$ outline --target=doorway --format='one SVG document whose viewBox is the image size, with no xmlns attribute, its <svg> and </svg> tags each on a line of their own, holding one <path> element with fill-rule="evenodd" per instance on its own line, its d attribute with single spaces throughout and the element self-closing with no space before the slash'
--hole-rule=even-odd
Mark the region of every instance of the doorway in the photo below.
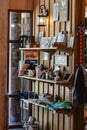
<svg viewBox="0 0 87 130">
<path fill-rule="evenodd" d="M 19 48 L 21 47 L 22 40 L 19 39 L 22 37 L 27 37 L 32 35 L 32 17 L 32 12 L 30 11 L 11 10 L 8 10 L 8 77 L 8 85 L 7 89 L 8 97 L 8 127 L 9 129 L 16 128 L 20 128 L 22 126 L 21 119 L 21 110 L 19 97 L 19 93 L 23 91 L 31 89 L 29 87 L 29 81 L 25 80 L 21 80 L 18 76 L 19 72 L 20 54 Z M 26 83 L 26 87 L 25 85 Z"/>
</svg>

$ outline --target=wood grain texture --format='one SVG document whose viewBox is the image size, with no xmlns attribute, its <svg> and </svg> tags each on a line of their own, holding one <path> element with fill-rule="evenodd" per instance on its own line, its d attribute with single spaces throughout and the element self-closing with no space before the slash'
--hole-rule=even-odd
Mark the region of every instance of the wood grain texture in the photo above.
<svg viewBox="0 0 87 130">
<path fill-rule="evenodd" d="M 6 128 L 7 123 L 6 121 L 7 117 L 6 117 L 7 115 L 5 111 L 7 106 L 6 101 L 7 101 L 6 98 L 5 94 L 7 85 L 7 81 L 6 77 L 7 73 L 7 63 L 6 65 L 7 59 L 7 53 L 6 55 L 7 49 L 7 40 L 6 42 L 7 38 L 7 29 L 6 31 L 7 27 L 7 17 L 8 19 L 7 15 L 8 1 L 8 0 L 7 1 L 3 0 L 4 1 L 0 1 L 0 6 L 1 4 L 0 11 L 0 20 L 1 18 L 0 23 L 0 130 L 5 130 Z"/>
<path fill-rule="evenodd" d="M 39 13 L 39 9 L 40 1 L 38 0 L 37 1 L 35 0 L 33 4 L 34 4 L 33 8 L 34 6 L 33 11 L 33 22 L 34 20 L 33 25 L 33 34 L 35 35 L 35 39 L 37 42 L 38 38 L 39 28 L 37 25 L 37 16 Z"/>
<path fill-rule="evenodd" d="M 8 9 L 28 10 L 32 10 L 34 11 L 33 20 L 34 20 L 33 27 L 33 33 L 36 37 L 37 40 L 39 30 L 37 26 L 36 25 L 36 21 L 37 15 L 39 11 L 39 2 L 40 0 L 4 0 L 0 0 L 0 6 L 1 4 L 0 11 L 0 130 L 6 130 L 6 125 L 7 123 L 6 118 L 7 118 L 5 114 L 6 114 L 7 106 L 6 101 L 7 101 L 5 96 L 7 85 L 7 52 L 8 52 L 7 47 L 8 39 L 7 41 L 8 35 Z M 83 12 L 81 15 L 82 9 L 82 2 L 84 2 L 85 1 L 77 0 L 70 0 L 70 5 L 69 9 L 70 13 L 69 15 L 70 23 L 70 29 L 69 31 L 71 34 L 72 32 L 75 37 L 75 44 L 74 46 L 76 50 L 75 51 L 75 60 L 74 64 L 76 65 L 76 64 L 78 60 L 78 51 L 77 53 L 78 46 L 77 29 L 77 27 L 79 23 L 82 19 L 83 22 L 84 18 L 85 17 L 81 17 L 85 14 Z M 47 0 L 43 2 L 47 3 L 46 4 L 46 6 L 49 10 L 49 15 L 48 19 L 50 20 L 49 23 L 45 29 L 40 29 L 42 32 L 42 30 L 45 31 L 45 36 L 53 36 L 58 34 L 58 32 L 66 28 L 67 22 L 65 25 L 65 22 L 62 28 L 62 24 L 58 21 L 54 23 L 52 21 L 52 24 L 50 18 L 52 18 L 52 6 L 54 2 L 57 2 L 57 0 Z M 52 130 L 62 130 L 63 126 L 62 127 L 61 121 L 62 119 L 63 121 L 63 117 L 58 115 L 58 117 L 56 117 L 56 119 L 53 117 L 51 112 L 46 112 L 47 119 L 45 120 L 49 120 L 47 122 L 47 127 L 44 126 L 44 129 L 51 130 L 54 125 L 54 129 Z M 38 111 L 37 107 L 36 107 L 34 113 L 37 115 L 35 115 L 39 120 L 40 114 L 38 117 L 38 113 L 36 114 L 35 112 Z M 65 117 L 65 123 L 66 125 L 68 121 L 66 118 L 68 117 Z M 55 119 L 56 121 L 56 123 L 52 123 L 55 122 L 51 119 Z M 77 129 L 76 125 L 73 130 L 77 130 L 76 127 Z M 68 126 L 66 126 L 64 127 L 68 130 Z M 34 89 L 33 90 L 37 92 L 39 91 L 35 89 Z M 85 0 L 86 5 L 87 4 L 87 0 Z M 83 10 L 84 8 L 84 3 L 83 5 Z M 46 126 L 46 122 L 42 124 L 45 124 Z M 67 98 L 67 95 L 64 96 Z M 78 116 L 80 115 L 77 112 Z M 77 120 L 74 117 L 75 121 Z M 44 89 L 47 91 L 49 90 Z M 42 91 L 41 89 L 40 93 Z M 60 117 L 61 120 L 59 120 Z M 58 93 L 58 88 L 57 91 Z M 54 124 L 53 126 L 51 125 Z M 33 5 L 32 3 L 33 1 Z M 42 111 L 41 109 L 40 111 Z"/>
<path fill-rule="evenodd" d="M 67 22 L 63 22 L 57 21 L 53 22 L 53 4 L 56 2 L 60 2 L 60 0 L 43 0 L 45 1 L 39 0 L 40 1 L 40 5 L 44 3 L 45 3 L 47 9 L 49 9 L 49 13 L 47 26 L 42 28 L 43 27 L 39 27 L 39 30 L 37 31 L 43 31 L 46 37 L 47 36 L 57 36 L 60 31 L 66 31 L 64 30 L 68 31 L 67 40 L 69 41 L 70 36 L 71 34 L 76 35 L 76 28 L 78 21 L 78 20 L 80 16 L 78 16 L 78 12 L 76 11 L 77 10 L 80 10 L 81 5 L 79 8 L 77 5 L 79 4 L 79 0 L 69 0 L 69 7 L 68 12 L 69 18 Z M 73 121 L 71 121 L 71 125 L 67 125 L 70 123 L 67 116 L 65 116 L 61 114 L 53 115 L 50 111 L 47 113 L 43 112 L 44 116 L 43 124 L 45 125 L 42 125 L 43 129 L 44 130 L 49 130 L 47 129 L 54 130 L 65 130 L 69 128 L 71 130 L 73 129 Z M 56 94 L 58 94 L 58 96 L 61 96 L 63 100 L 69 100 L 69 90 L 67 88 L 63 88 L 63 86 L 56 86 Z M 43 84 L 44 94 L 45 92 L 52 93 L 53 91 L 52 86 L 48 85 L 48 86 L 45 84 Z M 72 60 L 74 61 L 74 59 L 72 59 L 71 61 L 71 56 L 68 58 L 70 59 L 69 64 L 70 68 L 70 72 L 73 72 L 74 70 L 74 66 L 76 62 L 74 62 L 72 64 Z M 43 59 L 42 61 L 44 55 L 42 54 L 44 53 L 41 53 L 40 58 L 40 62 L 42 65 L 43 61 Z M 39 86 L 39 91 L 42 92 L 41 88 Z M 75 45 L 73 45 L 77 48 L 76 42 L 75 40 Z M 52 59 L 51 62 L 51 67 L 53 67 L 52 63 Z M 37 29 L 38 28 L 35 28 L 35 32 Z M 47 122 L 47 127 L 46 124 L 46 120 Z M 68 70 L 69 70 L 68 66 L 67 69 Z M 40 109 L 40 113 L 41 115 L 41 111 Z M 75 6 L 76 8 L 76 9 L 75 11 Z M 61 53 L 62 55 L 63 53 L 63 52 Z M 61 52 L 57 52 L 59 53 Z M 39 9 L 38 10 L 39 12 Z M 74 55 L 73 56 L 74 58 Z M 75 59 L 76 61 L 76 58 Z M 40 115 L 39 116 L 40 118 Z"/>
<path fill-rule="evenodd" d="M 33 8 L 33 0 L 29 1 L 30 0 L 21 0 L 21 2 L 17 0 L 11 0 L 13 1 L 9 0 L 9 8 L 11 9 L 15 9 L 28 10 L 32 10 Z"/>
</svg>

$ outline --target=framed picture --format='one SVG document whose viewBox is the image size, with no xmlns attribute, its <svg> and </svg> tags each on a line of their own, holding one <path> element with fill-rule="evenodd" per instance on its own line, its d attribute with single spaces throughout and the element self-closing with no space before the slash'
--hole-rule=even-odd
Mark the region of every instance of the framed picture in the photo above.
<svg viewBox="0 0 87 130">
<path fill-rule="evenodd" d="M 65 34 L 64 34 L 61 32 L 59 32 L 57 38 L 57 42 L 65 42 Z"/>
<path fill-rule="evenodd" d="M 60 54 L 59 56 L 57 53 L 54 57 L 54 64 L 60 66 L 68 66 L 68 56 L 66 55 Z"/>
<path fill-rule="evenodd" d="M 74 36 L 71 36 L 69 42 L 69 47 L 73 48 L 74 44 Z"/>
<path fill-rule="evenodd" d="M 49 47 L 53 47 L 54 46 L 54 42 L 56 42 L 57 37 L 51 37 L 51 39 Z"/>
<path fill-rule="evenodd" d="M 42 37 L 41 41 L 40 42 L 40 47 L 43 48 L 49 47 L 51 41 L 51 37 Z"/>
<path fill-rule="evenodd" d="M 57 21 L 59 18 L 59 3 L 57 2 L 58 3 L 54 3 L 53 6 L 53 21 Z"/>
<path fill-rule="evenodd" d="M 67 21 L 68 19 L 68 0 L 61 0 L 60 3 L 60 11 L 59 20 L 62 21 Z"/>
<path fill-rule="evenodd" d="M 72 74 L 68 72 L 67 71 L 64 75 L 62 80 L 67 81 L 69 81 L 71 79 L 72 75 Z"/>
</svg>

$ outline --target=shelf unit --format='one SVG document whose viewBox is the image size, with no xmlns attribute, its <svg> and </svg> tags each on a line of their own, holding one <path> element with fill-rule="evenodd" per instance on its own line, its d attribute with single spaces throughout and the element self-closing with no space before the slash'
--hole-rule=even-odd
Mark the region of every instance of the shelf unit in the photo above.
<svg viewBox="0 0 87 130">
<path fill-rule="evenodd" d="M 30 77 L 26 75 L 21 76 L 23 75 L 19 75 L 18 77 L 22 78 L 36 81 L 45 82 L 51 84 L 56 84 L 63 85 L 67 87 L 71 88 L 71 86 L 72 82 L 64 81 L 59 81 L 49 80 L 43 79 L 39 79 L 35 77 Z"/>
<path fill-rule="evenodd" d="M 56 50 L 64 51 L 65 52 L 74 53 L 72 52 L 76 49 L 69 47 L 65 47 L 61 48 L 63 47 L 61 46 L 57 47 L 52 47 L 48 48 L 50 47 L 46 48 L 39 48 L 41 47 L 37 48 L 39 47 L 35 48 L 19 48 L 20 51 L 26 51 L 29 50 L 27 51 L 31 50 L 42 51 L 48 51 L 48 52 L 53 50 L 57 51 Z"/>
<path fill-rule="evenodd" d="M 68 101 L 70 101 L 72 105 L 72 81 L 71 79 L 68 83 L 68 81 L 62 81 L 64 80 L 58 81 L 52 80 L 40 79 L 36 77 L 31 77 L 27 75 L 18 75 L 19 78 L 24 79 L 29 79 L 27 80 L 31 81 L 32 85 L 32 91 L 39 93 L 39 94 L 46 91 L 48 92 L 48 91 L 52 93 L 53 93 L 54 97 L 57 93 L 58 94 L 63 96 L 62 99 L 66 100 L 68 96 Z M 54 53 L 60 54 L 62 51 L 62 54 L 66 55 L 67 53 L 69 57 L 69 62 L 68 71 L 70 68 L 70 72 L 74 71 L 73 70 L 72 68 L 74 63 L 73 64 L 74 59 L 73 61 L 74 53 L 74 48 L 69 47 L 65 47 L 59 46 L 60 47 L 44 48 L 19 48 L 21 55 L 21 59 L 23 62 L 24 58 L 24 51 L 37 51 L 41 53 L 45 52 L 49 53 L 49 54 L 51 58 L 48 60 L 51 60 L 50 62 L 50 66 L 51 65 L 53 61 L 52 61 L 52 56 L 56 54 Z M 47 116 L 49 112 L 50 114 L 50 111 L 47 112 L 46 111 L 46 110 L 42 110 L 44 109 L 44 105 L 38 104 L 34 102 L 33 103 L 33 99 L 27 99 L 29 100 L 21 99 L 21 108 L 23 108 L 23 102 L 27 103 L 28 104 L 32 104 L 32 111 L 34 115 L 32 116 L 38 116 L 36 117 L 39 121 L 41 117 L 41 116 L 39 116 L 41 111 L 43 114 L 40 114 L 43 115 L 45 113 L 45 111 Z M 62 120 L 65 120 L 65 116 L 68 115 L 69 117 L 69 128 L 71 124 L 72 116 L 70 115 L 73 115 L 73 108 L 72 106 L 72 110 L 66 111 L 67 110 L 62 110 L 54 111 L 51 113 L 63 114 L 64 119 Z M 61 94 L 61 89 L 63 89 L 63 94 Z M 68 90 L 68 94 L 66 94 L 67 88 Z M 40 57 L 39 59 L 43 60 L 41 59 L 44 59 Z M 44 90 L 45 88 L 45 84 L 46 86 L 46 90 Z M 25 110 L 27 110 L 26 108 Z M 40 64 L 40 61 L 39 62 Z"/>
</svg>

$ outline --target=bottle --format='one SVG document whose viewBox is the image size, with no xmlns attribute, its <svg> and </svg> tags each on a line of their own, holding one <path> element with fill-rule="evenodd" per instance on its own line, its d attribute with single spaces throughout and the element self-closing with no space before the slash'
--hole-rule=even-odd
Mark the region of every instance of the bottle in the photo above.
<svg viewBox="0 0 87 130">
<path fill-rule="evenodd" d="M 27 38 L 26 44 L 26 48 L 29 48 L 30 46 L 28 39 Z"/>
<path fill-rule="evenodd" d="M 45 73 L 45 77 L 48 81 L 48 72 Z"/>
</svg>

